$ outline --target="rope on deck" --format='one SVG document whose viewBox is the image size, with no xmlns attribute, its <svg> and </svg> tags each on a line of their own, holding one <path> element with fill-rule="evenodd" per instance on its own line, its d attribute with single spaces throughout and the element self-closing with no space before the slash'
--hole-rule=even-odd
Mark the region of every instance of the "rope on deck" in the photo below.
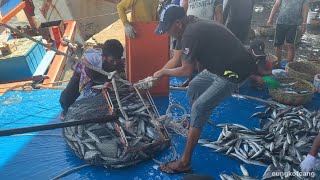
<svg viewBox="0 0 320 180">
<path fill-rule="evenodd" d="M 270 105 L 278 105 L 279 103 L 273 101 L 267 100 L 266 100 L 259 98 L 251 96 L 245 95 L 234 93 L 231 94 L 233 95 L 231 96 L 245 99 L 249 99 L 264 103 Z M 176 90 L 183 91 L 187 91 L 188 87 L 178 87 L 170 86 L 170 90 Z"/>
<path fill-rule="evenodd" d="M 68 175 L 80 170 L 86 167 L 91 166 L 90 164 L 84 164 L 86 165 L 79 166 L 66 171 L 59 175 L 53 178 L 52 180 L 57 180 Z"/>
<path fill-rule="evenodd" d="M 67 82 L 71 81 L 70 80 L 70 79 L 68 80 L 58 81 L 51 83 L 42 83 L 32 82 L 28 82 L 20 85 L 12 86 L 14 87 L 4 88 L 0 88 L 1 89 L 7 89 L 1 94 L 3 95 L 9 92 L 10 91 L 20 88 L 22 88 L 22 91 L 31 91 L 43 89 L 57 89 L 61 90 L 65 89 L 65 87 L 61 87 L 57 86 L 53 87 L 44 87 L 44 86 L 52 84 L 57 84 Z M 28 90 L 26 89 L 29 88 Z"/>
</svg>

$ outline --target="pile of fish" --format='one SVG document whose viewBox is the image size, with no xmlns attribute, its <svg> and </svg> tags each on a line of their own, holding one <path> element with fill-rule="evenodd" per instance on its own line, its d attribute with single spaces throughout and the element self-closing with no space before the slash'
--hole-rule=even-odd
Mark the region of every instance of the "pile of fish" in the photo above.
<svg viewBox="0 0 320 180">
<path fill-rule="evenodd" d="M 243 180 L 241 179 L 246 180 L 258 180 L 257 178 L 251 177 L 250 176 L 248 170 L 242 165 L 240 165 L 240 169 L 241 169 L 243 175 L 238 175 L 234 173 L 231 174 L 233 175 L 221 174 L 220 175 L 221 180 Z"/>
<path fill-rule="evenodd" d="M 298 90 L 292 87 L 294 85 L 299 82 L 293 82 L 291 83 L 281 83 L 279 88 L 276 90 L 281 90 L 285 92 L 287 94 L 309 94 L 310 92 L 311 91 L 303 90 Z"/>
<path fill-rule="evenodd" d="M 216 142 L 211 142 L 207 140 L 199 140 L 199 143 L 203 146 L 215 149 L 216 152 L 220 152 L 230 156 L 234 157 L 243 162 L 249 164 L 268 167 L 266 172 L 264 175 L 263 179 L 267 179 L 271 176 L 267 171 L 288 172 L 298 172 L 300 162 L 303 161 L 305 155 L 310 151 L 314 138 L 317 136 L 320 129 L 320 112 L 311 112 L 302 107 L 291 107 L 279 104 L 268 107 L 263 106 L 257 107 L 259 109 L 266 108 L 264 111 L 253 114 L 250 118 L 259 118 L 260 123 L 262 128 L 247 129 L 247 127 L 237 124 L 218 124 L 217 126 L 222 128 L 222 131 Z M 291 177 L 292 180 L 297 177 Z"/>
<path fill-rule="evenodd" d="M 68 145 L 80 159 L 84 159 L 87 163 L 95 165 L 101 165 L 107 167 L 119 168 L 129 166 L 137 163 L 143 160 L 152 158 L 158 153 L 168 147 L 169 143 L 169 138 L 166 129 L 156 120 L 157 116 L 157 112 L 155 111 L 153 101 L 147 101 L 143 95 L 133 88 L 130 84 L 125 81 L 115 81 L 113 80 L 109 87 L 105 89 L 97 96 L 80 100 L 74 103 L 69 109 L 64 121 L 75 121 L 84 119 L 101 118 L 107 117 L 111 115 L 116 115 L 120 118 L 117 121 L 99 124 L 91 124 L 72 127 L 64 128 L 63 132 L 65 140 Z"/>
</svg>

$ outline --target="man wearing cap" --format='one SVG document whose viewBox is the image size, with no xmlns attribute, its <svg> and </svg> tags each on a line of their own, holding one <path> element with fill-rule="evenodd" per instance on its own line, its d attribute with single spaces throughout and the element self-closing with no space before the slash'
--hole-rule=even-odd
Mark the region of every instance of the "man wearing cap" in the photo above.
<svg viewBox="0 0 320 180">
<path fill-rule="evenodd" d="M 162 69 L 154 73 L 154 77 L 159 79 L 165 76 L 173 76 L 188 77 L 192 74 L 197 62 L 205 68 L 190 82 L 187 94 L 190 99 L 191 107 L 190 130 L 189 128 L 186 146 L 182 156 L 179 160 L 162 164 L 160 167 L 162 171 L 170 174 L 187 172 L 191 171 L 191 159 L 194 148 L 201 134 L 203 127 L 208 119 L 214 108 L 227 97 L 228 97 L 252 74 L 257 70 L 257 63 L 253 57 L 239 40 L 227 29 L 223 26 L 211 21 L 205 20 L 201 20 L 193 16 L 186 16 L 184 9 L 175 5 L 169 5 L 160 13 L 160 23 L 156 30 L 157 35 L 167 33 L 181 42 L 183 54 L 180 68 L 178 63 L 170 63 L 165 65 L 167 69 Z"/>
<path fill-rule="evenodd" d="M 260 66 L 258 66 L 259 70 L 257 72 L 250 76 L 250 79 L 253 87 L 259 90 L 262 90 L 265 85 L 263 78 L 265 76 L 272 75 L 272 68 L 273 70 L 272 62 L 267 60 L 266 58 L 265 49 L 265 45 L 263 41 L 261 40 L 255 40 L 250 44 L 250 48 L 249 51 L 253 56 Z"/>
<path fill-rule="evenodd" d="M 208 20 L 215 20 L 216 22 L 223 23 L 223 19 L 222 8 L 223 0 L 213 0 L 209 2 L 206 0 L 201 0 L 197 1 L 191 0 L 181 0 L 181 6 L 185 8 L 184 9 L 187 14 L 188 15 L 192 15 L 198 17 L 196 18 L 200 18 Z M 179 43 L 175 43 L 174 49 L 174 53 L 179 55 L 175 56 L 176 60 L 180 60 L 181 56 L 181 44 Z M 192 78 L 192 76 L 180 85 L 182 87 L 187 87 Z M 203 69 L 200 65 L 195 73 L 199 73 L 199 71 Z"/>
<path fill-rule="evenodd" d="M 157 10 L 159 5 L 159 0 L 123 0 L 117 5 L 117 9 L 119 16 L 119 17 L 124 25 L 125 29 L 125 33 L 127 37 L 132 38 L 134 38 L 136 34 L 134 27 L 129 23 L 132 22 L 144 22 L 157 21 L 158 19 L 158 14 Z M 131 10 L 131 21 L 129 22 L 127 18 L 126 12 L 127 10 Z"/>
</svg>

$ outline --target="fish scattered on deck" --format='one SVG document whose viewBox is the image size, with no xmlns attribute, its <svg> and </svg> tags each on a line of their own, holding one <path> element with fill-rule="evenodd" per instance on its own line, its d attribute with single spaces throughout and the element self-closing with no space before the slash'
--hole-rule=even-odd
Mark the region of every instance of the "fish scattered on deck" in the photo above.
<svg viewBox="0 0 320 180">
<path fill-rule="evenodd" d="M 295 171 L 299 171 L 299 165 L 305 157 L 304 154 L 308 154 L 314 139 L 318 135 L 320 128 L 320 111 L 316 112 L 311 112 L 302 107 L 293 107 L 282 105 L 273 105 L 270 107 L 266 107 L 267 111 L 255 113 L 251 117 L 260 118 L 261 128 L 249 129 L 241 125 L 233 124 L 218 124 L 217 127 L 223 128 L 217 141 L 212 141 L 200 139 L 198 143 L 206 147 L 214 149 L 216 151 L 235 158 L 245 163 L 255 165 L 268 167 L 266 171 L 276 171 L 280 172 Z M 243 179 L 243 178 L 232 175 L 227 176 L 223 174 L 222 179 Z M 264 179 L 267 179 L 268 172 L 265 172 Z M 248 173 L 242 168 L 245 176 Z M 289 177 L 292 179 L 299 179 L 296 177 Z M 278 177 L 280 179 L 287 177 Z M 260 109 L 263 107 L 259 107 L 256 109 Z"/>
</svg>

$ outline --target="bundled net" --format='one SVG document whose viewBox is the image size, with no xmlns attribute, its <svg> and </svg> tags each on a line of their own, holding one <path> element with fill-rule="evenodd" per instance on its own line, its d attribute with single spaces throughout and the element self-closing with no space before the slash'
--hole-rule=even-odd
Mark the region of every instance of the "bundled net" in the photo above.
<svg viewBox="0 0 320 180">
<path fill-rule="evenodd" d="M 168 133 L 166 129 L 159 121 L 159 114 L 149 93 L 148 88 L 143 89 L 134 87 L 131 83 L 122 79 L 116 73 L 107 87 L 102 88 L 102 92 L 100 95 L 90 98 L 79 100 L 70 107 L 65 117 L 64 121 L 75 121 L 84 119 L 101 118 L 105 118 L 111 115 L 116 115 L 119 117 L 117 121 L 104 123 L 83 125 L 64 128 L 63 133 L 67 144 L 79 158 L 85 160 L 88 164 L 101 165 L 107 167 L 119 168 L 132 165 L 144 160 L 153 158 L 157 154 L 167 148 L 170 142 Z"/>
</svg>

